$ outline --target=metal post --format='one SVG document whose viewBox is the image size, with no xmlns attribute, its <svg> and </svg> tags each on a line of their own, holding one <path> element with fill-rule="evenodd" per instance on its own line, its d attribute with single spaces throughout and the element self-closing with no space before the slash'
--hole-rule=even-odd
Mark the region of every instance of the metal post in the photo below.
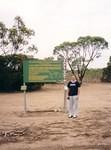
<svg viewBox="0 0 111 150">
<path fill-rule="evenodd" d="M 67 110 L 67 102 L 66 104 L 67 100 L 67 89 L 66 86 L 67 88 L 66 77 L 66 67 L 67 69 L 66 64 L 66 59 L 64 57 L 64 112 L 68 111 Z"/>
<path fill-rule="evenodd" d="M 24 89 L 24 112 L 26 113 L 27 112 L 27 108 L 26 97 L 26 89 Z M 26 86 L 24 82 L 24 88 Z"/>
</svg>

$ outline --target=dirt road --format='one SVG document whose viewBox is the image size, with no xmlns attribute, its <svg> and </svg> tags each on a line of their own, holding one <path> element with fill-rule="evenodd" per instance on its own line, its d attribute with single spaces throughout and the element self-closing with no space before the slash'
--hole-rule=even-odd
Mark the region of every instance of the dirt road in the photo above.
<svg viewBox="0 0 111 150">
<path fill-rule="evenodd" d="M 64 94 L 63 85 L 45 85 L 41 91 L 27 93 L 27 105 L 28 113 L 26 114 L 24 113 L 23 93 L 1 93 L 0 96 L 0 150 L 60 150 L 111 150 L 111 84 L 84 84 L 81 88 L 80 96 L 79 101 L 79 117 L 75 119 L 69 119 L 66 114 L 61 111 L 59 112 L 53 112 L 57 109 L 62 110 L 64 102 L 63 98 Z"/>
</svg>

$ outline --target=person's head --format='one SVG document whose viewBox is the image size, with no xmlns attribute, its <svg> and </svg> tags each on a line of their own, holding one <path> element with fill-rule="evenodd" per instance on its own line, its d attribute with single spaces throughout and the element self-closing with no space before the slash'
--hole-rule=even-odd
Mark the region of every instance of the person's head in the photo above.
<svg viewBox="0 0 111 150">
<path fill-rule="evenodd" d="M 73 81 L 77 80 L 76 79 L 74 75 L 71 77 L 72 82 Z"/>
</svg>

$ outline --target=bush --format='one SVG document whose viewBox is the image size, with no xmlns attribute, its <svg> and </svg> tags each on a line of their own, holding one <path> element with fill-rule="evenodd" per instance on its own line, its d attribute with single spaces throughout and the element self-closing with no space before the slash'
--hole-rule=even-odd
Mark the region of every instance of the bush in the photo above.
<svg viewBox="0 0 111 150">
<path fill-rule="evenodd" d="M 109 62 L 107 63 L 107 67 L 103 69 L 103 74 L 101 80 L 104 82 L 111 82 L 111 57 L 110 55 Z"/>
<path fill-rule="evenodd" d="M 103 69 L 103 74 L 102 79 L 101 77 L 102 82 L 111 82 L 111 66 L 108 67 Z"/>
<path fill-rule="evenodd" d="M 20 91 L 21 84 L 22 86 L 23 84 L 23 60 L 27 59 L 27 56 L 23 55 L 9 55 L 5 56 L 0 56 L 0 91 L 5 92 Z M 28 90 L 35 90 L 40 89 L 43 84 L 41 83 L 28 83 L 27 86 L 28 86 Z"/>
</svg>

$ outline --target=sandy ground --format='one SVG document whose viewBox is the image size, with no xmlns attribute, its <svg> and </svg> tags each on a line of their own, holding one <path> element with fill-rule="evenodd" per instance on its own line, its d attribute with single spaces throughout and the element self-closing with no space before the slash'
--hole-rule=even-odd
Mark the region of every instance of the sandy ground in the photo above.
<svg viewBox="0 0 111 150">
<path fill-rule="evenodd" d="M 68 119 L 67 114 L 61 111 L 55 112 L 52 110 L 62 110 L 64 103 L 64 98 L 63 100 L 64 94 L 63 85 L 45 85 L 40 91 L 27 93 L 26 98 L 27 96 L 27 109 L 28 111 L 25 115 L 24 110 L 24 100 L 23 93 L 1 93 L 0 96 L 0 150 L 60 150 L 111 150 L 111 84 L 84 84 L 81 88 L 80 96 L 79 101 L 79 117 L 75 119 Z"/>
</svg>

